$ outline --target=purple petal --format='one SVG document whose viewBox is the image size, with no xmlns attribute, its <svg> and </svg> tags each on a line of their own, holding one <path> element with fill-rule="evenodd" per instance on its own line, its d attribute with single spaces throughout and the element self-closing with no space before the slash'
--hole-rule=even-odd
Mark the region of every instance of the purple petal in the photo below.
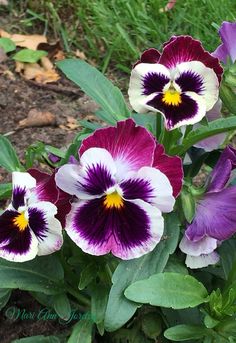
<svg viewBox="0 0 236 343">
<path fill-rule="evenodd" d="M 173 190 L 171 186 L 170 182 L 166 175 L 154 168 L 148 167 L 142 167 L 138 172 L 128 179 L 124 181 L 120 185 L 121 190 L 122 188 L 124 198 L 130 200 L 140 199 L 151 204 L 156 207 L 163 212 L 172 212 L 175 201 L 175 199 L 173 196 Z"/>
<path fill-rule="evenodd" d="M 170 80 L 166 75 L 160 73 L 148 72 L 143 78 L 142 83 L 143 95 L 149 95 L 153 93 L 160 92 L 162 92 L 165 86 Z"/>
<path fill-rule="evenodd" d="M 233 186 L 218 192 L 214 193 L 207 193 L 204 195 L 204 199 L 200 200 L 197 206 L 196 211 L 195 217 L 193 221 L 188 227 L 185 233 L 188 239 L 195 242 L 198 241 L 206 236 L 209 236 L 216 239 L 220 241 L 230 238 L 236 231 L 236 186 Z"/>
<path fill-rule="evenodd" d="M 15 210 L 18 210 L 19 207 L 24 206 L 25 206 L 25 198 L 27 191 L 25 187 L 15 186 L 17 187 L 14 187 L 12 195 L 12 205 Z"/>
<path fill-rule="evenodd" d="M 187 266 L 188 267 L 192 269 L 203 268 L 208 266 L 209 265 L 213 265 L 219 262 L 220 258 L 220 256 L 215 252 L 213 252 L 209 254 L 205 254 L 198 256 L 194 256 L 188 255 L 186 256 L 186 260 L 185 262 Z"/>
<path fill-rule="evenodd" d="M 55 178 L 57 186 L 67 193 L 75 195 L 80 199 L 93 199 L 91 198 L 102 196 L 104 192 L 115 184 L 116 167 L 112 157 L 108 151 L 104 149 L 100 148 L 90 148 L 83 153 L 80 160 L 81 165 L 69 164 L 65 165 L 60 168 L 56 174 Z"/>
<path fill-rule="evenodd" d="M 204 50 L 200 41 L 196 40 L 189 36 L 177 36 L 172 39 L 164 46 L 162 54 L 158 63 L 162 64 L 169 68 L 175 68 L 179 64 L 183 62 L 195 61 L 199 61 L 203 63 L 207 67 L 214 70 L 220 83 L 222 72 L 223 74 L 223 69 L 220 64 L 217 58 L 211 56 L 211 54 Z"/>
<path fill-rule="evenodd" d="M 176 156 L 169 156 L 165 154 L 164 148 L 161 144 L 157 144 L 154 155 L 153 167 L 159 170 L 167 176 L 171 184 L 173 191 L 173 197 L 177 197 L 182 187 L 183 179 L 183 169 L 182 162 L 181 158 L 180 158 Z"/>
<path fill-rule="evenodd" d="M 161 55 L 159 51 L 154 48 L 150 48 L 150 49 L 145 50 L 142 54 L 140 58 L 140 60 L 135 63 L 134 68 L 137 64 L 142 63 L 149 63 L 153 64 L 154 63 L 158 63 L 160 56 Z"/>
<path fill-rule="evenodd" d="M 90 148 L 95 147 L 103 148 L 110 152 L 114 160 L 117 167 L 118 177 L 122 178 L 127 172 L 139 170 L 142 166 L 152 166 L 153 154 L 155 147 L 155 140 L 148 130 L 140 126 L 136 126 L 135 122 L 131 118 L 117 123 L 117 127 L 110 127 L 96 130 L 92 135 L 84 140 L 80 149 L 80 155 Z M 141 150 L 143 154 L 139 154 Z"/>
<path fill-rule="evenodd" d="M 50 201 L 48 202 L 56 203 L 59 196 L 59 191 L 57 187 L 56 188 L 55 177 L 55 172 L 51 175 L 40 171 L 36 169 L 31 169 L 27 171 L 29 172 L 29 173 L 36 181 L 36 187 L 34 191 L 38 201 Z"/>
<path fill-rule="evenodd" d="M 38 255 L 45 255 L 50 254 L 60 249 L 63 243 L 62 228 L 60 222 L 55 217 L 57 211 L 57 207 L 51 203 L 47 202 L 39 202 L 36 204 L 30 206 L 28 210 L 29 218 L 29 226 L 34 233 L 37 238 L 39 243 L 38 248 Z"/>
<path fill-rule="evenodd" d="M 36 169 L 30 169 L 28 172 L 35 178 L 37 183 L 35 188 L 32 192 L 37 198 L 29 199 L 35 202 L 42 201 L 47 201 L 52 203 L 56 205 L 58 209 L 57 213 L 56 218 L 58 218 L 64 228 L 65 226 L 65 217 L 69 212 L 71 208 L 71 202 L 72 196 L 66 193 L 59 189 L 56 185 L 55 178 L 55 172 L 51 175 L 40 171 Z"/>
<path fill-rule="evenodd" d="M 220 36 L 223 43 L 212 53 L 212 55 L 218 58 L 225 63 L 227 62 L 227 57 L 229 56 L 234 64 L 236 57 L 236 47 L 235 43 L 236 31 L 236 22 L 233 23 L 224 21 L 226 22 L 223 22 L 219 31 Z"/>
<path fill-rule="evenodd" d="M 128 259 L 138 257 L 152 250 L 161 238 L 163 231 L 163 219 L 160 212 L 156 209 L 142 201 L 124 201 L 122 208 L 106 208 L 104 205 L 105 196 L 104 198 L 91 200 L 74 205 L 71 213 L 68 218 L 66 230 L 73 241 L 85 252 L 95 255 L 102 255 L 111 252 L 116 256 L 124 259 Z"/>
<path fill-rule="evenodd" d="M 209 152 L 213 150 L 218 149 L 221 144 L 223 144 L 223 143 L 226 138 L 227 134 L 225 133 L 221 133 L 203 140 L 194 145 L 195 146 Z M 221 100 L 218 100 L 212 109 L 206 113 L 206 117 L 209 123 L 210 122 L 216 120 L 222 117 L 221 114 L 222 103 Z M 194 125 L 194 129 L 196 129 L 201 125 L 197 123 L 197 124 Z"/>
<path fill-rule="evenodd" d="M 13 192 L 12 195 L 12 205 L 17 211 L 20 206 L 24 206 L 25 204 L 26 198 L 28 198 L 30 193 L 29 191 L 33 189 L 36 185 L 36 181 L 29 173 L 19 172 L 13 172 L 12 175 Z"/>
<path fill-rule="evenodd" d="M 183 236 L 179 246 L 181 251 L 185 253 L 186 254 L 193 256 L 199 256 L 203 254 L 208 254 L 213 252 L 217 247 L 217 240 L 211 237 L 206 236 L 198 241 L 192 242 L 194 241 L 189 240 L 186 236 Z"/>
<path fill-rule="evenodd" d="M 164 90 L 164 88 L 170 86 L 170 77 L 171 79 L 170 71 L 164 66 L 160 64 L 154 64 L 140 63 L 132 70 L 130 80 L 128 92 L 129 98 L 130 103 L 134 110 L 139 113 L 146 113 L 149 109 L 145 106 L 147 101 L 152 99 L 158 92 L 162 93 Z"/>
<path fill-rule="evenodd" d="M 221 155 L 210 176 L 210 183 L 207 189 L 208 192 L 214 192 L 221 191 L 225 186 L 229 180 L 231 175 L 232 170 L 236 168 L 236 149 L 231 146 L 227 146 L 224 150 Z"/>
<path fill-rule="evenodd" d="M 29 219 L 29 226 L 39 240 L 45 238 L 48 227 L 44 212 L 34 207 L 29 207 L 28 211 Z"/>
<path fill-rule="evenodd" d="M 191 124 L 195 123 L 199 121 L 204 117 L 205 113 L 205 101 L 202 100 L 201 97 L 196 94 L 190 92 L 185 94 L 181 94 L 181 101 L 178 105 L 166 104 L 163 100 L 163 95 L 159 94 L 149 101 L 147 103 L 148 106 L 156 111 L 159 111 L 163 113 L 165 117 L 165 125 L 168 130 L 171 130 L 180 126 L 187 124 Z"/>
</svg>

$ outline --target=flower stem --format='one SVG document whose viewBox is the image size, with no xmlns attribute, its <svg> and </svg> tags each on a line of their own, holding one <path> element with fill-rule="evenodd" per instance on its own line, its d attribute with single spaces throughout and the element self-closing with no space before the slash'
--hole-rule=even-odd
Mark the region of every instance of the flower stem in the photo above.
<svg viewBox="0 0 236 343">
<path fill-rule="evenodd" d="M 74 290 L 71 286 L 67 284 L 66 287 L 67 292 L 73 296 L 75 298 L 76 298 L 79 303 L 80 304 L 87 307 L 90 307 L 90 303 L 91 304 L 89 299 L 83 295 L 78 291 Z"/>
</svg>

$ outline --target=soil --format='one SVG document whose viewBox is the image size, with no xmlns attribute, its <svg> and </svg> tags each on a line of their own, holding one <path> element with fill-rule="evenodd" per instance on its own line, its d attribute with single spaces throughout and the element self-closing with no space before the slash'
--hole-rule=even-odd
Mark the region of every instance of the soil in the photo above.
<svg viewBox="0 0 236 343">
<path fill-rule="evenodd" d="M 67 127 L 69 121 L 74 118 L 78 120 L 87 117 L 93 113 L 98 106 L 94 103 L 69 81 L 62 76 L 61 80 L 54 84 L 40 85 L 32 81 L 27 81 L 15 74 L 8 74 L 8 68 L 5 64 L 0 70 L 0 134 L 6 134 L 9 139 L 15 148 L 19 157 L 23 162 L 25 149 L 31 144 L 37 141 L 41 141 L 47 144 L 60 148 L 65 147 L 70 144 L 73 138 L 80 128 L 71 129 Z M 28 113 L 33 109 L 40 111 L 48 111 L 56 116 L 56 124 L 51 126 L 37 127 L 32 127 L 19 129 L 19 122 L 27 117 Z M 0 169 L 0 182 L 6 182 L 6 174 Z"/>
<path fill-rule="evenodd" d="M 41 86 L 25 80 L 14 72 L 13 63 L 8 61 L 4 64 L 0 64 L 0 134 L 5 134 L 14 146 L 21 161 L 24 162 L 24 150 L 31 144 L 37 141 L 41 141 L 47 144 L 60 148 L 64 148 L 71 143 L 74 137 L 81 128 L 70 129 L 68 126 L 68 120 L 93 119 L 93 113 L 97 109 L 97 105 L 81 92 L 74 84 L 63 77 L 56 83 L 44 86 Z M 12 296 L 9 302 L 0 314 L 0 343 L 10 343 L 15 339 L 37 335 L 51 335 L 65 332 L 65 326 L 56 320 L 12 320 L 7 317 L 6 310 L 13 306 L 29 312 L 39 313 L 41 307 L 27 292 L 15 291 Z M 30 110 L 34 109 L 41 111 L 48 111 L 56 115 L 56 124 L 51 126 L 37 127 L 33 127 L 18 129 L 20 121 L 26 118 Z M 11 178 L 10 174 L 0 168 L 0 183 L 9 182 Z"/>
</svg>

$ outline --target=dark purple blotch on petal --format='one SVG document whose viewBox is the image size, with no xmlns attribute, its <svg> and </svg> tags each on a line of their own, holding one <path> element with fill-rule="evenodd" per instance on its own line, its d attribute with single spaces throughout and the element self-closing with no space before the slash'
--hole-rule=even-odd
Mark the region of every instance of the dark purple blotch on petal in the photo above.
<svg viewBox="0 0 236 343">
<path fill-rule="evenodd" d="M 150 183 L 146 180 L 140 179 L 128 179 L 119 184 L 123 192 L 123 197 L 128 200 L 140 199 L 146 202 L 150 202 L 153 192 L 153 188 Z"/>
<path fill-rule="evenodd" d="M 124 204 L 121 209 L 113 208 L 108 209 L 103 205 L 105 198 L 104 198 L 90 200 L 84 205 L 78 209 L 74 217 L 74 230 L 78 232 L 89 244 L 96 246 L 103 246 L 105 241 L 108 243 L 112 235 L 117 243 L 117 244 L 121 244 L 125 250 L 142 244 L 150 238 L 149 227 L 150 229 L 150 221 L 145 211 L 136 205 L 128 201 L 124 201 Z"/>
<path fill-rule="evenodd" d="M 200 75 L 193 71 L 189 70 L 182 73 L 181 74 L 175 81 L 181 88 L 181 91 L 184 92 L 190 91 L 199 94 L 200 96 L 205 89 L 202 77 Z"/>
<path fill-rule="evenodd" d="M 0 245 L 2 249 L 10 253 L 18 254 L 22 254 L 26 253 L 29 249 L 31 241 L 31 236 L 30 231 L 28 226 L 23 230 L 20 231 L 18 227 L 14 224 L 14 220 L 20 213 L 10 210 L 6 210 L 0 217 Z"/>
<path fill-rule="evenodd" d="M 181 94 L 181 100 L 182 100 L 180 104 L 175 106 L 173 105 L 169 105 L 165 104 L 162 100 L 163 96 L 162 94 L 159 94 L 151 100 L 147 102 L 147 105 L 151 106 L 157 110 L 161 111 L 165 116 L 166 120 L 167 129 L 172 129 L 175 125 L 184 120 L 188 120 L 196 116 L 198 111 L 198 106 L 197 102 L 185 94 Z"/>
<path fill-rule="evenodd" d="M 142 82 L 143 95 L 149 95 L 158 92 L 162 92 L 164 87 L 170 80 L 168 77 L 160 73 L 149 72 L 149 73 L 144 76 Z"/>
<path fill-rule="evenodd" d="M 77 186 L 78 190 L 82 190 L 87 192 L 88 194 L 95 195 L 99 195 L 104 193 L 107 189 L 111 187 L 115 184 L 115 180 L 112 177 L 110 172 L 106 167 L 106 166 L 99 164 L 95 164 L 97 165 L 88 166 L 86 169 L 86 173 L 85 182 L 81 183 L 82 182 L 77 182 Z"/>
<path fill-rule="evenodd" d="M 25 206 L 25 201 L 26 189 L 19 186 L 17 186 L 13 188 L 12 201 L 12 205 L 14 208 L 14 209 L 18 210 L 19 207 L 24 206 Z"/>
<path fill-rule="evenodd" d="M 29 226 L 34 233 L 38 239 L 43 239 L 46 237 L 48 230 L 48 224 L 43 211 L 33 207 L 29 207 L 28 209 L 29 219 Z"/>
</svg>

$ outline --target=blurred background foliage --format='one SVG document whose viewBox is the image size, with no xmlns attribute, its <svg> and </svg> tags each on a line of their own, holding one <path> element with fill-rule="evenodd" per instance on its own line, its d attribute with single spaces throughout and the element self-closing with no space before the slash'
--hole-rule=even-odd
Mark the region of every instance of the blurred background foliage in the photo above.
<svg viewBox="0 0 236 343">
<path fill-rule="evenodd" d="M 128 73 L 131 65 L 136 60 L 141 52 L 150 47 L 161 48 L 162 44 L 172 35 L 187 34 L 201 40 L 207 50 L 212 51 L 216 48 L 220 41 L 217 32 L 218 28 L 223 20 L 232 21 L 236 20 L 236 0 L 177 0 L 176 4 L 173 9 L 167 12 L 163 10 L 168 1 L 164 0 L 88 0 L 60 0 L 56 1 L 40 0 L 9 0 L 9 6 L 0 11 L 8 11 L 11 16 L 16 18 L 16 26 L 20 25 L 21 31 L 46 34 L 53 39 L 61 39 L 65 50 L 69 53 L 75 49 L 84 52 L 87 58 L 95 63 L 104 73 L 108 67 L 115 67 Z M 19 32 L 19 27 L 13 27 L 12 29 Z"/>
</svg>

